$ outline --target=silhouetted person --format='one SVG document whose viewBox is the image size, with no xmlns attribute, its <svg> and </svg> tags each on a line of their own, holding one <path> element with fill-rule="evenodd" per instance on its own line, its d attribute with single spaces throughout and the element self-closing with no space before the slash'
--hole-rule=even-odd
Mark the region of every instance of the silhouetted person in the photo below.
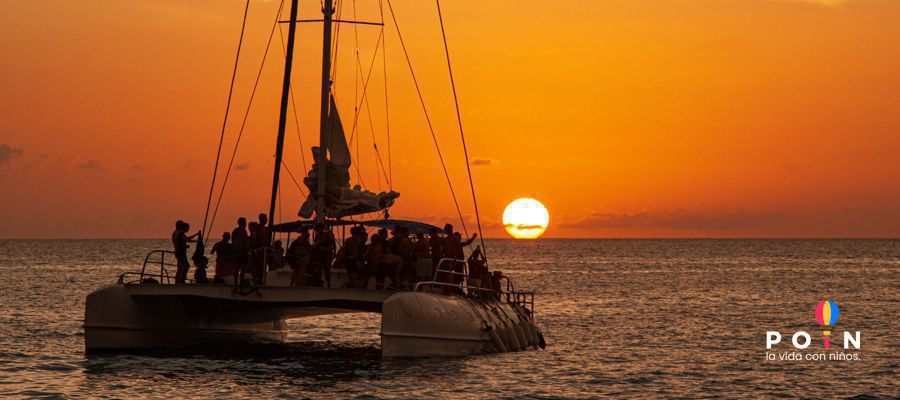
<svg viewBox="0 0 900 400">
<path fill-rule="evenodd" d="M 310 233 L 305 230 L 300 235 L 298 239 L 294 240 L 288 247 L 286 258 L 288 263 L 293 271 L 291 286 L 306 286 L 306 273 L 311 261 L 312 247 L 310 243 Z"/>
<path fill-rule="evenodd" d="M 355 226 L 350 229 L 350 235 L 343 243 L 336 256 L 338 265 L 342 266 L 347 271 L 348 277 L 348 283 L 349 287 L 358 287 L 358 283 L 359 271 L 361 262 L 359 241 L 361 226 Z"/>
<path fill-rule="evenodd" d="M 178 220 L 175 225 L 176 225 L 175 229 L 172 234 L 172 240 L 174 249 L 174 253 L 177 261 L 177 269 L 175 279 L 175 283 L 185 283 L 186 277 L 190 267 L 190 265 L 187 257 L 188 243 L 193 241 L 193 239 L 199 235 L 199 232 L 191 236 L 187 236 L 187 233 L 190 228 L 189 224 L 185 223 L 184 221 Z"/>
<path fill-rule="evenodd" d="M 268 244 L 268 237 L 266 225 L 267 221 L 266 214 L 259 214 L 259 223 L 250 223 L 251 259 L 251 272 L 256 283 L 262 283 L 266 261 L 266 252 Z"/>
<path fill-rule="evenodd" d="M 237 277 L 236 283 L 240 283 L 243 278 L 244 274 L 249 273 L 249 255 L 250 245 L 249 236 L 247 230 L 247 223 L 246 218 L 240 217 L 237 221 L 238 226 L 231 232 L 232 250 L 235 273 Z"/>
<path fill-rule="evenodd" d="M 377 232 L 372 235 L 370 244 L 367 247 L 365 255 L 366 261 L 366 268 L 368 272 L 374 275 L 375 279 L 375 289 L 383 289 L 385 274 L 381 264 L 381 262 L 384 252 L 383 240 L 379 232 Z"/>
<path fill-rule="evenodd" d="M 368 247 L 367 243 L 369 235 L 365 228 L 362 226 L 358 226 L 358 234 L 359 238 L 357 243 L 359 260 L 359 267 L 357 283 L 357 287 L 361 289 L 367 289 L 369 279 L 373 273 L 371 269 L 367 267 L 366 254 Z"/>
<path fill-rule="evenodd" d="M 432 261 L 433 263 L 433 267 L 437 267 L 438 264 L 443 254 L 443 241 L 439 234 L 437 229 L 432 228 L 430 232 L 429 237 L 428 244 Z"/>
<path fill-rule="evenodd" d="M 284 264 L 284 250 L 281 240 L 276 240 L 273 244 L 270 254 L 268 269 L 270 270 L 274 270 L 282 268 Z"/>
<path fill-rule="evenodd" d="M 202 232 L 197 232 L 199 234 L 196 247 L 191 259 L 194 263 L 195 268 L 194 277 L 194 283 L 210 283 L 207 274 L 207 270 L 209 259 L 205 255 L 205 250 Z"/>
<path fill-rule="evenodd" d="M 469 269 L 469 286 L 482 287 L 482 282 L 485 282 L 489 279 L 488 270 L 486 266 L 486 260 L 481 250 L 481 246 L 477 246 L 469 257 L 467 261 Z"/>
<path fill-rule="evenodd" d="M 415 278 L 417 282 L 431 280 L 433 263 L 429 246 L 429 241 L 425 236 L 421 229 L 417 229 L 416 234 L 416 240 L 413 246 L 413 251 L 415 258 Z"/>
<path fill-rule="evenodd" d="M 321 223 L 317 223 L 315 227 L 315 233 L 312 259 L 316 267 L 315 279 L 320 279 L 324 271 L 325 287 L 331 287 L 331 263 L 334 257 L 336 244 L 335 239 L 330 229 Z"/>
<path fill-rule="evenodd" d="M 237 277 L 234 260 L 233 249 L 233 245 L 229 243 L 231 236 L 228 232 L 224 232 L 222 236 L 222 240 L 214 244 L 209 254 L 215 254 L 216 258 L 216 267 L 214 277 L 214 281 L 219 283 L 223 282 L 225 278 L 230 276 L 235 278 L 235 283 L 239 282 Z"/>
<path fill-rule="evenodd" d="M 464 256 L 463 247 L 471 244 L 477 238 L 477 233 L 473 233 L 473 235 L 469 240 L 463 241 L 460 233 L 454 232 L 452 224 L 447 223 L 444 228 L 445 237 L 443 247 L 443 257 L 453 259 L 453 262 L 446 262 L 450 265 L 452 272 L 461 273 L 464 268 L 464 264 L 455 260 L 464 260 Z M 450 274 L 452 277 L 451 282 L 455 284 L 461 281 L 460 275 L 454 274 Z"/>
</svg>

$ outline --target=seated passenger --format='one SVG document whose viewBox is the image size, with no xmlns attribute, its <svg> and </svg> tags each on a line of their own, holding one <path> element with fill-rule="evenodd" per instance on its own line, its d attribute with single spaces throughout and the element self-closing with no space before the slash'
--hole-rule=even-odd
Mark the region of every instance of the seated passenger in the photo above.
<svg viewBox="0 0 900 400">
<path fill-rule="evenodd" d="M 350 229 L 350 235 L 343 243 L 336 256 L 337 264 L 345 269 L 348 275 L 348 283 L 349 287 L 358 287 L 357 281 L 360 261 L 358 241 L 360 240 L 360 234 L 361 226 L 355 226 Z"/>
<path fill-rule="evenodd" d="M 392 237 L 386 240 L 386 250 L 381 259 L 379 264 L 381 280 L 381 285 L 385 290 L 389 289 L 400 290 L 400 276 L 403 265 L 403 259 L 401 255 L 401 235 L 399 229 L 395 229 L 391 232 Z M 390 287 L 385 286 L 384 281 L 384 277 L 390 277 L 392 282 Z"/>
<path fill-rule="evenodd" d="M 384 271 L 381 267 L 381 262 L 384 252 L 384 248 L 382 242 L 382 236 L 378 233 L 374 233 L 371 238 L 371 242 L 368 246 L 365 254 L 366 266 L 367 272 L 375 275 L 375 289 L 383 289 L 384 283 Z"/>
<path fill-rule="evenodd" d="M 287 261 L 293 271 L 291 286 L 296 286 L 300 287 L 306 285 L 306 278 L 307 270 L 311 260 L 311 254 L 310 235 L 308 231 L 303 231 L 298 239 L 293 241 L 288 248 L 286 258 Z"/>
<path fill-rule="evenodd" d="M 270 257 L 268 261 L 269 265 L 268 266 L 269 270 L 274 270 L 282 268 L 284 264 L 284 249 L 281 240 L 276 240 L 273 245 L 273 248 L 270 249 Z"/>
<path fill-rule="evenodd" d="M 425 237 L 421 229 L 417 229 L 416 234 L 416 240 L 413 247 L 413 251 L 415 256 L 415 277 L 417 282 L 428 281 L 432 280 L 432 270 L 433 264 L 429 242 Z"/>
<path fill-rule="evenodd" d="M 367 289 L 369 279 L 373 272 L 366 266 L 366 254 L 368 246 L 367 244 L 368 238 L 368 233 L 363 226 L 359 226 L 358 233 L 357 249 L 358 259 L 358 275 L 356 285 L 357 288 L 363 289 Z"/>
</svg>

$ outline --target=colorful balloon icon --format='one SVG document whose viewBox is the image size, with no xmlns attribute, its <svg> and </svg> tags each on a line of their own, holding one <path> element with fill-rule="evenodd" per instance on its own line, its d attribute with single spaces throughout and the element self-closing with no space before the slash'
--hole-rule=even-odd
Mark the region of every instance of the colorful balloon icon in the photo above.
<svg viewBox="0 0 900 400">
<path fill-rule="evenodd" d="M 829 349 L 830 345 L 829 337 L 831 333 L 831 330 L 838 320 L 840 314 L 839 309 L 836 303 L 829 300 L 818 302 L 815 312 L 816 319 L 823 327 L 824 341 L 825 349 Z"/>
</svg>

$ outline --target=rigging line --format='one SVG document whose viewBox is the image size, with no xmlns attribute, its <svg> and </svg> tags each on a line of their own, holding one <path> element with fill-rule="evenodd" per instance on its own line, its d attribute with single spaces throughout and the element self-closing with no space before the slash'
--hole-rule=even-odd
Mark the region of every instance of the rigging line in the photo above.
<svg viewBox="0 0 900 400">
<path fill-rule="evenodd" d="M 370 63 L 369 70 L 363 84 L 362 96 L 356 109 L 362 109 L 363 101 L 367 101 L 367 96 L 368 84 L 371 78 L 372 73 L 375 61 L 377 59 L 378 45 L 384 40 L 383 29 L 382 29 L 379 34 L 378 40 L 375 47 L 375 52 L 373 53 L 372 60 Z M 355 117 L 352 125 L 351 134 L 349 141 L 349 146 L 353 145 L 357 130 L 359 125 L 358 121 L 360 113 L 355 113 Z M 360 174 L 359 162 L 353 164 L 361 181 L 365 189 L 366 186 Z M 380 177 L 376 176 L 379 181 L 379 192 L 380 190 Z M 360 140 L 356 143 L 358 149 Z M 359 157 L 357 157 L 357 161 L 359 161 Z"/>
<path fill-rule="evenodd" d="M 296 103 L 293 92 L 292 87 L 288 89 L 289 91 L 291 101 L 291 105 L 293 112 L 295 121 L 295 125 L 299 144 L 300 149 L 299 154 L 300 152 L 303 168 L 305 170 L 307 170 L 307 165 L 302 138 L 300 127 L 300 123 Z"/>
<path fill-rule="evenodd" d="M 366 96 L 364 103 L 368 118 L 373 142 L 374 151 L 376 155 L 378 163 L 376 166 L 376 174 L 377 172 L 377 167 L 380 165 L 383 176 L 384 174 L 385 181 L 389 186 L 391 185 L 387 175 L 387 172 L 384 166 L 384 164 L 377 145 L 373 120 L 372 121 L 371 109 L 368 98 Z M 360 77 L 362 77 L 362 70 L 360 66 L 358 73 L 359 72 Z M 379 186 L 379 191 L 382 189 Z M 379 184 L 380 186 L 380 177 L 379 179 Z"/>
<path fill-rule="evenodd" d="M 444 174 L 462 226 L 467 238 L 469 236 L 461 210 L 454 190 L 451 181 L 447 168 L 442 155 L 436 135 L 425 104 L 424 99 L 414 72 L 409 55 L 407 50 L 390 0 L 387 0 L 388 8 L 395 26 L 401 46 L 411 74 L 412 79 L 416 89 L 427 123 L 430 132 L 434 142 L 435 148 L 438 154 Z"/>
<path fill-rule="evenodd" d="M 277 218 L 274 219 L 280 224 L 283 220 L 282 201 L 282 200 L 281 181 L 279 180 L 278 184 L 279 188 L 277 195 L 278 205 L 278 213 Z"/>
<path fill-rule="evenodd" d="M 367 97 L 367 92 L 368 84 L 370 80 L 375 60 L 378 53 L 378 45 L 384 40 L 383 29 L 379 35 L 378 40 L 376 44 L 376 49 L 372 56 L 372 60 L 370 63 L 369 72 L 368 72 L 363 85 L 362 96 L 359 103 L 358 108 L 361 108 L 363 104 L 362 103 Z M 359 115 L 357 114 L 354 119 L 351 131 L 350 144 L 352 145 L 357 128 L 358 124 L 358 119 Z"/>
<path fill-rule="evenodd" d="M 437 7 L 447 64 L 452 90 L 459 130 L 464 153 L 465 161 L 472 197 L 479 236 L 481 236 L 482 254 L 486 261 L 487 257 L 482 230 L 478 205 L 467 149 L 461 117 L 460 109 L 454 77 L 452 69 L 450 55 L 439 0 L 435 0 Z"/>
<path fill-rule="evenodd" d="M 377 183 L 379 192 L 382 192 L 381 179 L 381 175 L 378 173 L 379 163 L 383 170 L 383 163 L 380 163 L 380 156 L 377 145 L 377 141 L 375 135 L 374 126 L 372 122 L 371 110 L 367 96 L 359 109 L 360 116 L 364 108 L 366 111 L 370 127 L 370 133 L 372 138 L 374 150 L 377 159 L 375 161 L 376 168 L 375 169 Z M 357 55 L 357 70 L 359 78 L 364 79 L 362 70 Z M 357 142 L 357 147 L 361 142 L 361 137 Z M 373 54 L 373 62 L 376 57 L 378 54 Z"/>
<path fill-rule="evenodd" d="M 332 58 L 331 63 L 332 70 L 330 76 L 328 77 L 332 93 L 334 93 L 337 84 L 333 81 L 337 76 L 339 56 L 338 55 L 340 41 L 339 41 L 341 30 L 341 24 L 338 24 L 334 29 L 334 33 L 331 45 L 331 54 Z M 336 19 L 340 20 L 342 16 L 343 2 L 339 0 L 336 3 Z"/>
<path fill-rule="evenodd" d="M 210 221 L 209 228 L 211 230 L 215 220 L 232 168 L 241 139 L 245 129 L 248 118 L 266 61 L 268 52 L 273 38 L 275 30 L 278 25 L 278 21 L 283 9 L 284 0 L 282 0 L 276 13 L 275 18 L 266 47 L 263 54 L 261 63 L 250 97 L 243 119 L 226 172 L 220 192 Z"/>
<path fill-rule="evenodd" d="M 226 108 L 221 131 L 216 158 L 214 165 L 214 170 L 209 192 L 203 224 L 201 230 L 205 232 L 213 193 L 218 172 L 222 148 L 226 131 L 228 117 L 229 115 L 239 62 L 241 49 L 245 31 L 250 2 L 250 0 L 246 0 L 238 46 L 236 53 L 232 76 L 226 103 Z"/>
<path fill-rule="evenodd" d="M 357 108 L 361 110 L 362 104 L 362 100 L 367 98 L 367 91 L 368 85 L 373 69 L 374 63 L 377 57 L 378 46 L 384 39 L 384 30 L 382 29 L 379 34 L 378 41 L 376 42 L 375 51 L 373 54 L 368 73 L 363 85 L 362 97 Z M 352 146 L 356 131 L 357 131 L 359 114 L 355 112 L 355 115 L 351 131 L 351 135 L 347 146 Z M 359 163 L 352 163 L 356 170 L 363 187 L 364 189 L 366 186 L 360 175 Z M 357 141 L 357 148 L 359 143 Z"/>
<path fill-rule="evenodd" d="M 388 152 L 388 177 L 389 191 L 393 191 L 392 170 L 391 139 L 390 130 L 390 116 L 388 102 L 388 90 L 386 52 L 386 40 L 381 42 L 382 50 L 383 72 L 383 76 L 385 104 L 385 118 Z M 383 4 L 382 0 L 379 0 L 379 9 L 381 21 L 381 30 L 383 35 L 384 25 L 384 21 Z"/>
<path fill-rule="evenodd" d="M 307 171 L 307 166 L 301 132 L 299 118 L 295 99 L 292 86 L 293 86 L 292 82 L 289 88 L 289 94 L 291 102 L 291 109 L 292 109 L 295 122 L 295 126 L 300 148 L 300 154 L 304 171 Z M 281 41 L 283 54 L 286 55 L 286 46 L 282 28 L 280 23 L 278 27 L 279 36 Z"/>
<path fill-rule="evenodd" d="M 285 162 L 282 159 L 282 165 L 299 191 L 305 196 L 307 196 L 306 192 L 297 180 Z"/>
</svg>

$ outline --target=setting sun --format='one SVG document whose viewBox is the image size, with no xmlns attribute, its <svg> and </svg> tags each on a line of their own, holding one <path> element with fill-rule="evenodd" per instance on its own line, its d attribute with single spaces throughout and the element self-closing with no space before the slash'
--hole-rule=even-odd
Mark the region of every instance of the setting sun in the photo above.
<svg viewBox="0 0 900 400">
<path fill-rule="evenodd" d="M 546 231 L 549 221 L 549 214 L 545 206 L 537 200 L 530 198 L 521 198 L 515 200 L 508 205 L 503 212 L 502 221 L 507 232 L 514 237 L 518 239 L 534 239 L 539 237 Z"/>
</svg>

